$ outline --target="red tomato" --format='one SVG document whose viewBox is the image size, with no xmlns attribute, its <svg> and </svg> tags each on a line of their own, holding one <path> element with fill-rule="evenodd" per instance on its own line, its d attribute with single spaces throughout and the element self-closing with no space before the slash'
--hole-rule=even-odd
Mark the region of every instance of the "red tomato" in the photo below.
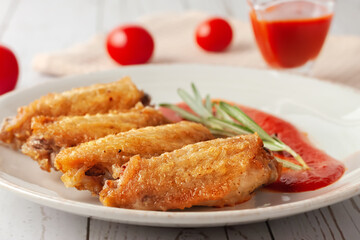
<svg viewBox="0 0 360 240">
<path fill-rule="evenodd" d="M 0 45 L 0 95 L 1 95 L 14 89 L 16 85 L 18 78 L 19 70 L 18 63 L 15 56 L 11 50 L 5 47 Z"/>
<path fill-rule="evenodd" d="M 214 52 L 219 52 L 224 50 L 230 45 L 233 36 L 232 29 L 229 23 L 225 20 L 221 18 L 212 18 L 203 22 L 197 27 L 196 32 L 196 40 L 198 45 L 202 48 L 207 51 Z"/>
<path fill-rule="evenodd" d="M 112 59 L 113 59 L 118 63 L 122 65 L 140 64 L 145 63 L 149 60 L 152 55 L 154 48 L 154 42 L 152 37 L 147 30 L 142 27 L 134 25 L 129 25 L 125 26 L 120 26 L 111 31 L 107 37 L 106 44 L 107 50 Z"/>
</svg>

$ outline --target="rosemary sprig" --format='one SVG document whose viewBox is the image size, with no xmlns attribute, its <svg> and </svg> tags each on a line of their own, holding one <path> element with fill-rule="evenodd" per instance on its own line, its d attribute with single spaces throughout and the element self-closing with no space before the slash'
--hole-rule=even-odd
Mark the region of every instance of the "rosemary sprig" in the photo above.
<svg viewBox="0 0 360 240">
<path fill-rule="evenodd" d="M 178 89 L 178 94 L 187 105 L 193 110 L 194 114 L 179 107 L 173 104 L 164 103 L 159 105 L 168 108 L 176 112 L 183 118 L 192 121 L 201 123 L 207 127 L 214 135 L 223 136 L 233 136 L 237 135 L 257 133 L 264 143 L 264 146 L 272 151 L 285 151 L 292 155 L 294 158 L 300 165 L 294 163 L 280 158 L 275 158 L 285 167 L 297 170 L 307 169 L 309 168 L 300 155 L 276 137 L 273 137 L 268 134 L 257 124 L 239 108 L 224 102 L 221 102 L 217 104 L 213 104 L 209 95 L 207 95 L 204 102 L 195 84 L 191 84 L 194 97 L 193 97 L 182 89 Z M 214 106 L 216 113 L 212 112 Z"/>
<path fill-rule="evenodd" d="M 263 141 L 264 142 L 264 146 L 271 150 L 272 151 L 285 151 L 291 154 L 301 165 L 304 169 L 308 169 L 309 168 L 305 162 L 299 154 L 298 154 L 292 149 L 291 148 L 276 137 L 272 137 L 269 135 L 257 124 L 240 109 L 236 107 L 224 102 L 220 102 L 220 108 L 223 108 L 225 112 L 226 112 L 232 117 L 243 124 L 249 128 L 254 132 L 257 132 L 260 137 Z"/>
</svg>

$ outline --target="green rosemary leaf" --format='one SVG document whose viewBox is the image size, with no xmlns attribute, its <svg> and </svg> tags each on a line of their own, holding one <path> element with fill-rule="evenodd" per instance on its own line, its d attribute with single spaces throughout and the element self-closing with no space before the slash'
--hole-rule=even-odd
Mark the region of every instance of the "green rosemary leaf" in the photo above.
<svg viewBox="0 0 360 240">
<path fill-rule="evenodd" d="M 270 150 L 273 151 L 284 151 L 284 148 L 281 146 L 276 145 L 272 142 L 271 142 L 264 140 L 263 139 L 264 146 Z"/>
<path fill-rule="evenodd" d="M 293 163 L 289 161 L 287 161 L 277 157 L 274 158 L 279 162 L 282 163 L 283 166 L 287 168 L 289 168 L 295 170 L 302 170 L 303 168 L 303 167 Z"/>
<path fill-rule="evenodd" d="M 178 89 L 178 93 L 179 95 L 186 104 L 197 114 L 202 117 L 209 117 L 213 115 L 203 106 L 202 101 L 201 99 L 200 102 L 190 96 L 187 92 L 182 89 Z"/>
<path fill-rule="evenodd" d="M 195 99 L 197 102 L 201 102 L 202 100 L 202 98 L 197 88 L 194 83 L 191 83 L 191 87 L 193 91 L 195 98 Z"/>
<path fill-rule="evenodd" d="M 220 119 L 229 121 L 233 121 L 233 119 L 221 108 L 220 107 L 218 104 L 215 104 L 216 113 L 216 117 L 218 117 Z"/>
<path fill-rule="evenodd" d="M 284 143 L 278 139 L 274 139 L 269 135 L 258 125 L 249 117 L 241 110 L 237 107 L 231 105 L 224 102 L 220 102 L 220 108 L 223 108 L 223 110 L 235 119 L 242 123 L 243 124 L 254 132 L 258 133 L 258 134 L 263 141 L 265 146 L 266 144 L 270 150 L 275 151 L 285 151 L 291 154 L 303 167 L 303 168 L 307 169 L 309 168 L 301 156 L 294 151 L 288 146 Z"/>
<path fill-rule="evenodd" d="M 174 111 L 179 114 L 182 118 L 192 121 L 198 122 L 202 122 L 202 119 L 195 115 L 175 105 L 171 104 L 167 104 L 163 103 L 165 104 L 160 104 L 159 106 L 165 107 L 170 109 Z"/>
<path fill-rule="evenodd" d="M 284 143 L 283 142 L 284 146 L 284 151 L 285 151 L 291 154 L 295 159 L 296 160 L 304 167 L 302 168 L 309 169 L 309 167 L 305 162 L 301 156 L 288 146 Z"/>
<path fill-rule="evenodd" d="M 222 130 L 217 129 L 209 128 L 210 132 L 214 135 L 224 137 L 224 136 L 229 137 L 235 136 L 238 134 L 230 132 L 229 132 Z"/>
<path fill-rule="evenodd" d="M 253 133 L 244 127 L 240 125 L 233 122 L 231 122 L 226 120 L 222 120 L 215 117 L 211 117 L 207 119 L 209 121 L 215 123 L 219 125 L 225 130 L 236 133 L 237 134 L 250 134 Z"/>
<path fill-rule="evenodd" d="M 270 141 L 268 142 L 274 141 L 266 132 L 240 109 L 229 104 L 224 102 L 220 102 L 219 104 L 222 109 L 232 117 L 241 123 L 246 126 L 254 132 L 258 133 L 259 136 L 264 140 Z"/>
<path fill-rule="evenodd" d="M 206 95 L 205 102 L 205 106 L 207 110 L 211 113 L 212 113 L 212 104 L 211 100 L 210 95 Z"/>
</svg>

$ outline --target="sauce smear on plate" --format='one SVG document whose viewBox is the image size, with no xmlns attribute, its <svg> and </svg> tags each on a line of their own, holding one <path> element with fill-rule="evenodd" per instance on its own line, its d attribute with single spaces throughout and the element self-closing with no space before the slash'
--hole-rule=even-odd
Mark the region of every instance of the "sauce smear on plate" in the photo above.
<svg viewBox="0 0 360 240">
<path fill-rule="evenodd" d="M 288 145 L 301 156 L 311 169 L 298 171 L 284 168 L 280 178 L 274 183 L 268 186 L 268 188 L 284 192 L 299 192 L 315 190 L 329 185 L 335 182 L 343 175 L 345 168 L 343 164 L 315 147 L 308 141 L 307 137 L 294 126 L 288 122 L 272 115 L 252 108 L 236 105 L 240 108 L 258 124 L 270 135 L 276 134 L 278 138 Z M 164 115 L 164 116 L 173 121 L 178 121 L 182 120 L 176 113 L 169 109 L 165 108 L 160 108 L 160 110 Z M 280 152 L 274 152 L 278 157 L 291 159 L 291 157 Z M 178 106 L 186 110 L 191 111 L 187 105 L 183 103 L 179 103 Z M 213 100 L 216 102 L 219 100 Z"/>
</svg>

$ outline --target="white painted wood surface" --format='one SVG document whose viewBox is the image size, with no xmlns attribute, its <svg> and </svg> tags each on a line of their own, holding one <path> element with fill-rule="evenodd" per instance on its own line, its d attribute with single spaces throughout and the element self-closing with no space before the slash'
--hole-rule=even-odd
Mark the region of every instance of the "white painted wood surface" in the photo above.
<svg viewBox="0 0 360 240">
<path fill-rule="evenodd" d="M 248 239 L 360 239 L 360 200 L 359 196 L 334 205 L 310 212 L 286 218 L 245 225 L 214 228 L 192 229 L 144 227 L 114 223 L 82 217 L 66 213 L 32 203 L 4 190 L 0 190 L 0 239 L 101 239 Z M 247 21 L 247 6 L 244 0 L 85 0 L 0 0 L 0 42 L 12 48 L 16 53 L 20 61 L 21 73 L 18 89 L 44 81 L 50 81 L 51 77 L 38 75 L 31 68 L 31 60 L 36 53 L 57 50 L 87 39 L 98 32 L 107 32 L 116 25 L 127 22 L 134 22 L 138 17 L 148 14 L 164 11 L 185 11 L 190 9 L 210 12 L 214 14 L 231 16 Z M 342 0 L 337 2 L 336 14 L 331 30 L 332 34 L 347 34 L 360 35 L 360 0 Z"/>
</svg>

